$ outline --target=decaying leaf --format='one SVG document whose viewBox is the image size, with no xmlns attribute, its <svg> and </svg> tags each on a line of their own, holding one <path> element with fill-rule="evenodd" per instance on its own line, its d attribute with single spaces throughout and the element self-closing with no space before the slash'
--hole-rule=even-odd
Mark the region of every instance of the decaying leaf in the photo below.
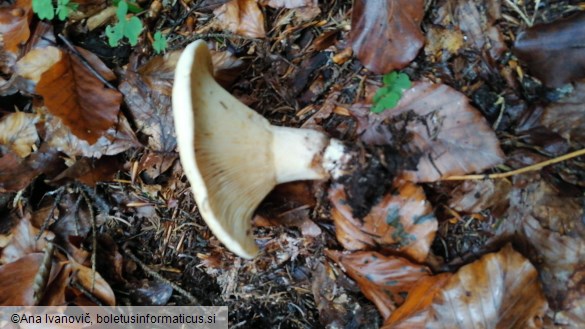
<svg viewBox="0 0 585 329">
<path fill-rule="evenodd" d="M 152 150 L 162 152 L 173 152 L 176 147 L 176 140 L 174 134 L 174 128 L 171 110 L 171 96 L 173 73 L 177 58 L 175 52 L 162 57 L 155 57 L 147 63 L 138 71 L 138 58 L 132 57 L 127 71 L 119 88 L 124 95 L 127 104 L 133 116 L 139 132 L 148 136 L 148 145 Z"/>
<path fill-rule="evenodd" d="M 412 304 L 411 298 L 420 298 L 419 294 L 409 294 L 407 301 L 402 307 L 410 307 L 412 310 L 400 310 L 399 316 L 391 316 L 383 328 L 473 328 L 479 325 L 485 328 L 539 328 L 542 324 L 542 320 L 547 309 L 547 304 L 538 281 L 538 273 L 531 263 L 508 245 L 497 253 L 489 254 L 474 263 L 464 266 L 455 274 L 448 278 L 441 289 L 435 289 L 430 290 L 435 294 L 431 305 L 424 309 L 416 308 L 416 303 Z M 420 321 L 412 321 L 412 317 Z"/>
<path fill-rule="evenodd" d="M 427 256 L 438 225 L 430 204 L 427 200 L 421 187 L 409 182 L 396 182 L 393 187 L 371 210 L 362 220 L 354 218 L 351 207 L 347 204 L 345 192 L 340 186 L 333 186 L 329 193 L 329 197 L 334 207 L 332 210 L 331 215 L 335 223 L 337 239 L 347 250 L 361 250 L 371 248 L 380 248 L 401 251 L 419 261 L 423 261 Z"/>
<path fill-rule="evenodd" d="M 21 190 L 30 184 L 30 182 L 42 173 L 54 173 L 62 168 L 62 161 L 59 157 L 57 151 L 42 145 L 40 149 L 29 156 L 25 159 L 23 159 L 11 152 L 3 154 L 0 158 L 0 192 L 13 192 Z"/>
<path fill-rule="evenodd" d="M 46 106 L 52 114 L 60 118 L 64 124 L 68 126 L 75 136 L 92 144 L 96 143 L 100 137 L 104 136 L 108 129 L 114 127 L 117 121 L 119 109 L 123 96 L 116 90 L 107 88 L 90 70 L 86 68 L 80 59 L 69 53 L 62 53 L 61 60 L 54 65 L 50 69 L 43 73 L 37 85 L 36 91 L 43 97 Z M 81 48 L 77 49 L 93 67 L 98 72 L 107 80 L 112 80 L 116 77 L 97 56 Z"/>
<path fill-rule="evenodd" d="M 48 70 L 54 65 L 61 60 L 62 53 L 58 48 L 51 46 L 44 48 L 35 48 L 30 51 L 16 63 L 15 70 L 15 74 L 16 74 L 35 83 L 38 83 L 42 74 Z"/>
<path fill-rule="evenodd" d="M 499 59 L 507 48 L 505 44 L 503 35 L 495 25 L 496 20 L 500 19 L 501 11 L 499 1 L 458 0 L 454 1 L 455 5 L 453 16 L 454 22 L 451 22 L 464 33 L 466 42 L 472 47 L 481 52 L 485 51 L 489 53 L 492 58 Z M 453 2 L 445 4 L 448 6 Z"/>
<path fill-rule="evenodd" d="M 570 95 L 559 101 L 546 106 L 544 112 L 542 119 L 542 124 L 562 136 L 570 143 L 575 142 L 585 147 L 585 83 L 581 82 L 575 84 L 575 89 Z"/>
<path fill-rule="evenodd" d="M 463 94 L 445 85 L 426 82 L 416 82 L 411 89 L 405 91 L 397 106 L 379 115 L 368 113 L 366 109 L 355 107 L 351 109 L 358 118 L 358 133 L 362 133 L 362 140 L 368 144 L 381 145 L 401 145 L 406 153 L 420 156 L 416 170 L 406 170 L 404 178 L 416 182 L 431 182 L 446 177 L 481 171 L 501 163 L 504 156 L 494 132 L 489 126 L 483 116 L 472 106 Z"/>
<path fill-rule="evenodd" d="M 33 148 L 39 140 L 35 124 L 38 119 L 35 114 L 21 112 L 17 112 L 6 115 L 0 121 L 0 145 L 3 145 L 7 147 L 13 152 L 22 158 L 28 157 L 33 150 Z"/>
<path fill-rule="evenodd" d="M 40 236 L 38 240 L 36 238 L 39 233 L 39 229 L 33 227 L 30 221 L 30 215 L 25 216 L 27 217 L 22 218 L 16 226 L 12 230 L 12 237 L 8 245 L 1 250 L 0 264 L 5 264 L 13 262 L 31 253 L 41 253 L 47 244 L 46 239 L 53 239 L 55 235 L 51 232 L 43 232 Z"/>
<path fill-rule="evenodd" d="M 34 292 L 33 287 L 35 277 L 42 263 L 43 257 L 43 253 L 31 253 L 13 262 L 0 266 L 0 279 L 2 283 L 0 286 L 0 305 L 5 306 L 21 306 L 34 305 L 34 301 L 33 296 Z M 56 271 L 52 267 L 52 272 Z"/>
<path fill-rule="evenodd" d="M 117 118 L 117 124 L 107 130 L 104 136 L 99 137 L 96 143 L 92 144 L 85 140 L 79 138 L 72 133 L 70 128 L 57 117 L 44 112 L 48 111 L 44 107 L 38 109 L 40 113 L 45 113 L 44 129 L 41 134 L 42 139 L 46 141 L 46 145 L 57 151 L 62 152 L 71 157 L 82 156 L 92 158 L 98 158 L 104 155 L 115 155 L 124 151 L 132 147 L 138 147 L 140 145 L 129 124 L 126 118 L 120 113 Z"/>
<path fill-rule="evenodd" d="M 14 54 L 18 55 L 20 51 L 19 46 L 28 40 L 30 35 L 29 22 L 33 15 L 32 8 L 32 2 L 29 0 L 18 0 L 11 6 L 7 6 L 0 8 L 0 34 L 4 42 L 5 49 Z"/>
<path fill-rule="evenodd" d="M 585 41 L 585 12 L 579 12 L 570 17 L 547 24 L 536 25 L 519 34 L 515 42 L 513 50 L 517 57 L 526 63 L 531 73 L 546 85 L 552 87 L 558 87 L 566 83 L 585 77 L 585 49 L 583 45 Z"/>
<path fill-rule="evenodd" d="M 393 1 L 379 0 L 355 0 L 353 5 L 352 22 L 352 28 L 350 34 L 350 41 L 355 54 L 366 68 L 376 73 L 385 73 L 405 67 L 415 58 L 424 43 L 424 36 L 419 28 L 424 14 L 424 0 L 397 0 Z"/>
<path fill-rule="evenodd" d="M 264 16 L 257 3 L 255 0 L 232 0 L 213 11 L 221 27 L 234 33 L 253 38 L 261 38 L 265 37 Z"/>
<path fill-rule="evenodd" d="M 540 178 L 538 174 L 516 176 L 510 198 L 510 207 L 506 216 L 506 220 L 498 229 L 496 240 L 506 236 L 512 236 L 518 241 L 522 241 L 522 245 L 529 257 L 535 261 L 535 265 L 538 269 L 544 293 L 548 298 L 550 305 L 553 310 L 569 313 L 579 312 L 579 300 L 584 301 L 585 283 L 581 278 L 582 274 L 582 266 L 585 262 L 585 225 L 582 220 L 584 213 L 582 197 L 563 194 L 561 190 Z M 585 322 L 581 322 L 574 327 L 582 327 Z"/>
<path fill-rule="evenodd" d="M 468 180 L 457 186 L 451 193 L 451 197 L 449 201 L 449 207 L 450 207 L 457 211 L 471 213 L 476 213 L 489 208 L 493 206 L 497 206 L 503 203 L 505 204 L 509 196 L 511 185 L 510 181 L 503 179 L 498 180 L 484 180 L 478 181 Z"/>
<path fill-rule="evenodd" d="M 405 259 L 398 257 L 387 257 L 376 252 L 362 252 L 344 253 L 336 251 L 326 250 L 326 255 L 332 259 L 344 269 L 350 277 L 356 281 L 364 295 L 375 304 L 383 318 L 385 319 L 395 310 L 397 306 L 403 303 L 408 292 L 418 285 L 418 282 L 423 278 L 431 276 L 430 270 L 424 266 L 414 264 Z"/>
</svg>

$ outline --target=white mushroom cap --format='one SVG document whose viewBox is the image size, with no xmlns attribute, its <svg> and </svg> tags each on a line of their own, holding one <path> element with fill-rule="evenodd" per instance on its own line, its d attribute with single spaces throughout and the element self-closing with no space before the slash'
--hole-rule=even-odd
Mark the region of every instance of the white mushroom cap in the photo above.
<svg viewBox="0 0 585 329">
<path fill-rule="evenodd" d="M 263 117 L 242 103 L 221 87 L 214 79 L 210 54 L 205 41 L 198 40 L 189 45 L 182 54 L 177 64 L 173 92 L 173 112 L 179 153 L 184 172 L 190 182 L 199 211 L 213 233 L 230 250 L 243 258 L 252 258 L 257 254 L 258 248 L 251 234 L 251 217 L 259 204 L 276 184 L 297 180 L 329 178 L 329 173 L 323 169 L 323 154 L 329 143 L 329 138 L 318 131 L 273 126 Z"/>
</svg>

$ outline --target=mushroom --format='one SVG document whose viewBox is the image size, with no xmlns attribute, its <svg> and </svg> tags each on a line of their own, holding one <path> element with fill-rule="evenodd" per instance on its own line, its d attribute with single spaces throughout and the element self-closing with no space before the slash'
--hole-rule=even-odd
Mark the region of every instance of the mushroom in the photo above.
<svg viewBox="0 0 585 329">
<path fill-rule="evenodd" d="M 210 54 L 205 41 L 199 40 L 188 45 L 181 55 L 176 67 L 172 101 L 174 121 L 180 159 L 184 172 L 190 183 L 200 214 L 216 237 L 231 251 L 244 258 L 253 258 L 259 250 L 251 234 L 251 218 L 258 205 L 277 184 L 293 181 L 326 179 L 331 176 L 338 177 L 343 173 L 343 164 L 349 156 L 343 143 L 314 130 L 273 126 L 262 116 L 245 105 L 220 86 L 213 77 L 213 67 Z"/>
</svg>

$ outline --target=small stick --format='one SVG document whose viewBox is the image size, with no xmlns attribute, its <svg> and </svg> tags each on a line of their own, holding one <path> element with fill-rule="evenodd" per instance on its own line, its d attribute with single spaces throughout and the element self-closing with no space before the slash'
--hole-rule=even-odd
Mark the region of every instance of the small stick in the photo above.
<svg viewBox="0 0 585 329">
<path fill-rule="evenodd" d="M 532 165 L 514 170 L 509 172 L 492 174 L 484 175 L 480 174 L 476 175 L 450 176 L 441 180 L 471 180 L 492 179 L 496 179 L 505 178 L 527 172 L 534 171 L 541 169 L 544 167 L 580 156 L 585 155 L 585 148 L 580 150 L 576 151 L 545 161 Z"/>
<path fill-rule="evenodd" d="M 79 188 L 80 193 L 83 197 L 83 198 L 87 205 L 89 210 L 92 229 L 92 249 L 91 260 L 92 278 L 92 282 L 91 291 L 93 291 L 95 287 L 96 275 L 96 270 L 97 248 L 97 225 L 94 211 L 93 210 L 93 206 L 84 190 Z"/>
</svg>

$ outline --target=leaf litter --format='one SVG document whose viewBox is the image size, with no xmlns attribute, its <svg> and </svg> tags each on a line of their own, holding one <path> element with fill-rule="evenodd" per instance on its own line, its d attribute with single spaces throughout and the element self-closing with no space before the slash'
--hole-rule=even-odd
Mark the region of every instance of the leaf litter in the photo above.
<svg viewBox="0 0 585 329">
<path fill-rule="evenodd" d="M 38 22 L 29 0 L 18 0 L 0 7 L 0 207 L 2 305 L 32 304 L 39 295 L 41 304 L 184 304 L 197 300 L 203 304 L 229 305 L 231 326 L 310 328 L 318 326 L 376 328 L 488 327 L 525 328 L 582 327 L 585 323 L 583 303 L 583 170 L 582 155 L 507 178 L 476 180 L 485 177 L 527 167 L 583 148 L 582 87 L 578 58 L 579 16 L 570 0 L 555 3 L 467 0 L 432 2 L 335 1 L 205 1 L 182 3 L 141 2 L 148 15 L 135 17 L 145 26 L 132 49 L 123 40 L 115 52 L 107 44 L 105 20 L 85 32 L 82 21 Z M 216 78 L 237 97 L 277 125 L 319 129 L 365 152 L 356 165 L 359 173 L 339 181 L 294 185 L 276 190 L 257 211 L 254 234 L 263 251 L 257 259 L 247 262 L 226 251 L 201 220 L 177 158 L 170 103 L 175 64 L 181 48 L 198 37 L 207 40 L 213 51 Z M 398 69 L 411 80 L 396 105 L 379 114 L 371 113 L 385 73 Z M 94 17 L 106 8 L 103 1 L 86 2 L 71 16 Z M 153 34 L 167 36 L 167 53 L 155 56 Z M 39 292 L 36 272 L 51 267 Z M 46 258 L 48 236 L 58 247 Z M 172 294 L 174 282 L 186 289 Z M 113 287 L 129 290 L 127 294 L 115 294 Z M 559 62 L 558 51 L 572 55 Z M 448 181 L 455 175 L 465 182 Z M 160 279 L 147 275 L 158 270 Z M 17 275 L 21 281 L 5 284 Z"/>
</svg>

